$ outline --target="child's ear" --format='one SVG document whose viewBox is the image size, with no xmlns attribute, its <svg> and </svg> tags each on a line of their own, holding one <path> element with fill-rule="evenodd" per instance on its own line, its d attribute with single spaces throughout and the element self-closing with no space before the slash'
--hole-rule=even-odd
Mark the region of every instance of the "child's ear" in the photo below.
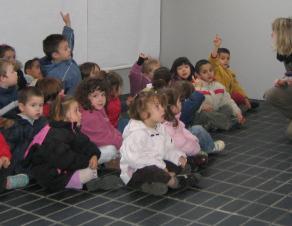
<svg viewBox="0 0 292 226">
<path fill-rule="evenodd" d="M 59 55 L 57 52 L 53 52 L 52 55 L 52 59 L 58 59 Z"/>
<path fill-rule="evenodd" d="M 24 106 L 26 106 L 22 103 L 18 103 L 18 107 L 21 112 L 25 111 L 24 110 Z"/>
</svg>

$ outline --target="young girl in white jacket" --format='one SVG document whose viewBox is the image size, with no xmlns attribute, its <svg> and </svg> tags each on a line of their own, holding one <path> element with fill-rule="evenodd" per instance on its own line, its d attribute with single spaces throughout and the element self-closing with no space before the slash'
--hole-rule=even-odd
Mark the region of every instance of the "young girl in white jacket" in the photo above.
<svg viewBox="0 0 292 226">
<path fill-rule="evenodd" d="M 134 99 L 129 110 L 129 114 L 131 119 L 129 123 L 126 127 L 123 133 L 123 143 L 120 149 L 121 157 L 120 163 L 121 173 L 121 178 L 126 185 L 135 188 L 139 188 L 144 192 L 156 195 L 163 195 L 168 191 L 168 187 L 175 189 L 180 187 L 184 184 L 189 183 L 192 185 L 197 182 L 195 177 L 191 175 L 187 177 L 177 177 L 177 174 L 181 173 L 182 169 L 186 166 L 187 162 L 186 155 L 182 152 L 176 149 L 170 137 L 166 132 L 163 125 L 161 124 L 164 120 L 164 109 L 161 104 L 161 96 L 152 91 L 145 92 L 145 91 L 138 94 Z"/>
</svg>

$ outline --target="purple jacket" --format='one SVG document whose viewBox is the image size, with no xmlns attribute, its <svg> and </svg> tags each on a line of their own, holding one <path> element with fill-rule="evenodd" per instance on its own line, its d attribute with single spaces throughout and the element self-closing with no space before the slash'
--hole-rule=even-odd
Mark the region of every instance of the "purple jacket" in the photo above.
<svg viewBox="0 0 292 226">
<path fill-rule="evenodd" d="M 121 146 L 122 142 L 122 136 L 120 132 L 115 128 L 113 126 L 110 122 L 107 115 L 106 114 L 104 109 L 100 110 L 91 110 L 93 111 L 81 109 L 82 116 L 81 123 L 81 132 L 88 136 L 92 142 L 96 144 L 98 148 L 99 147 L 109 145 L 113 145 L 119 150 Z"/>
<path fill-rule="evenodd" d="M 133 96 L 134 96 L 139 92 L 145 88 L 147 84 L 151 83 L 151 80 L 144 75 L 141 70 L 142 66 L 143 65 L 138 65 L 136 62 L 132 67 L 130 71 L 129 77 L 130 85 L 130 95 Z"/>
</svg>

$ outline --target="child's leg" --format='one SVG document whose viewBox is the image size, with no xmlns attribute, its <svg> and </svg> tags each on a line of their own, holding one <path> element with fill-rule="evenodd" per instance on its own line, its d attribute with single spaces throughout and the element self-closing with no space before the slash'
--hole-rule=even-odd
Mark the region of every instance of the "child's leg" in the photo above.
<svg viewBox="0 0 292 226">
<path fill-rule="evenodd" d="M 81 189 L 82 189 L 83 185 L 84 184 L 88 182 L 93 179 L 97 178 L 97 170 L 95 170 L 88 168 L 84 168 L 86 169 L 82 169 L 75 171 L 70 180 L 66 186 L 66 188 Z"/>
<path fill-rule="evenodd" d="M 214 142 L 212 138 L 208 132 L 202 126 L 198 125 L 188 128 L 190 129 L 189 130 L 192 134 L 198 138 L 200 146 L 202 150 L 208 153 L 209 152 L 213 151 L 214 147 L 215 147 Z"/>
<path fill-rule="evenodd" d="M 29 178 L 27 174 L 15 174 L 17 175 L 9 176 L 7 177 L 6 184 L 6 189 L 8 190 L 24 187 L 29 184 Z"/>
<path fill-rule="evenodd" d="M 111 145 L 106 145 L 108 146 L 103 146 L 99 147 L 101 154 L 99 159 L 98 162 L 100 164 L 107 162 L 109 162 L 109 161 L 117 158 L 118 156 L 118 152 L 115 146 Z"/>
</svg>

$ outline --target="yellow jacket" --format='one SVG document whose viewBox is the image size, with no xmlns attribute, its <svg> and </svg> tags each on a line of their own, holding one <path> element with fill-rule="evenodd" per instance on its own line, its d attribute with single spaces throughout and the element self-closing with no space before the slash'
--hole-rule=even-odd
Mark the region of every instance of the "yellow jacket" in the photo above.
<svg viewBox="0 0 292 226">
<path fill-rule="evenodd" d="M 217 58 L 213 58 L 211 54 L 209 57 L 209 61 L 210 61 L 214 68 L 215 77 L 216 81 L 217 81 L 224 85 L 227 91 L 231 94 L 234 92 L 235 92 L 239 93 L 245 97 L 247 97 L 247 96 L 244 90 L 240 85 L 236 78 L 236 76 L 234 72 L 230 69 L 228 68 L 226 69 L 221 66 L 218 59 Z"/>
</svg>

